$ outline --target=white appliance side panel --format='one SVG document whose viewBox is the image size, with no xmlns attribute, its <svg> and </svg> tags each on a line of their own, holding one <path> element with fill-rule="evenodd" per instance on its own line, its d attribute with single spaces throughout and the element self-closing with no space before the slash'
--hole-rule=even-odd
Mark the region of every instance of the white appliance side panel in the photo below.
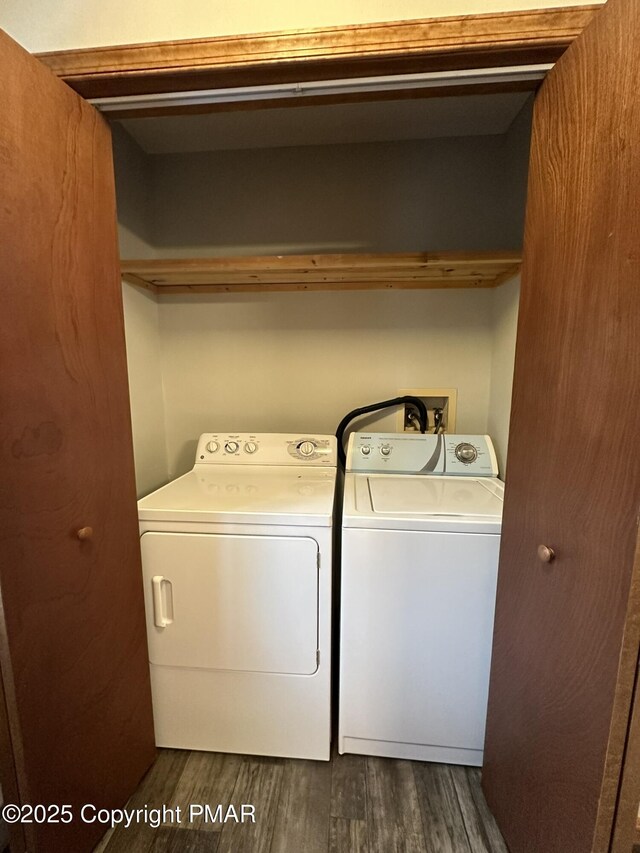
<svg viewBox="0 0 640 853">
<path fill-rule="evenodd" d="M 300 674 L 313 674 L 317 668 L 318 630 L 318 544 L 309 537 L 290 537 L 146 532 L 141 539 L 148 641 L 150 662 L 156 665 L 224 670 Z"/>
<path fill-rule="evenodd" d="M 342 554 L 341 649 L 340 672 L 340 749 L 348 738 L 474 750 L 483 750 L 495 604 L 499 543 L 499 535 L 348 529 L 343 531 Z"/>
<path fill-rule="evenodd" d="M 311 677 L 151 666 L 151 674 L 156 742 L 161 747 L 321 760 L 329 760 L 331 736 L 330 668 L 328 655 L 321 660 L 318 672 Z"/>
</svg>

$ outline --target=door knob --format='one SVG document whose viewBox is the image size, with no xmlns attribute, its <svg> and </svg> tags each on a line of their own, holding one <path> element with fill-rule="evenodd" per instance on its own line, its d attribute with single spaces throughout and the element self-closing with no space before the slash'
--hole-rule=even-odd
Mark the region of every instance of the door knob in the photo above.
<svg viewBox="0 0 640 853">
<path fill-rule="evenodd" d="M 553 561 L 555 557 L 555 553 L 553 549 L 545 545 L 540 544 L 537 550 L 538 557 L 542 562 L 549 563 Z"/>
<path fill-rule="evenodd" d="M 87 540 L 92 538 L 93 534 L 93 530 L 91 526 L 87 526 L 81 528 L 77 530 L 77 537 L 81 540 Z"/>
</svg>

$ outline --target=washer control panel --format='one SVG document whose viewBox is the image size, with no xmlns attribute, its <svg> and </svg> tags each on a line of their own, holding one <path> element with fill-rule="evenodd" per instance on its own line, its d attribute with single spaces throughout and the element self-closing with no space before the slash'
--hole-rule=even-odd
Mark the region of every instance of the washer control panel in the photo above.
<svg viewBox="0 0 640 853">
<path fill-rule="evenodd" d="M 497 477 L 498 471 L 496 455 L 490 437 L 486 435 L 464 435 L 400 433 L 353 433 L 349 440 L 346 470 L 354 472 L 438 475 L 482 476 Z"/>
<path fill-rule="evenodd" d="M 337 460 L 336 437 L 323 435 L 259 433 L 251 434 L 208 433 L 200 436 L 197 447 L 195 464 L 221 464 L 238 465 L 242 464 L 267 465 L 285 465 L 326 466 L 335 467 Z"/>
</svg>

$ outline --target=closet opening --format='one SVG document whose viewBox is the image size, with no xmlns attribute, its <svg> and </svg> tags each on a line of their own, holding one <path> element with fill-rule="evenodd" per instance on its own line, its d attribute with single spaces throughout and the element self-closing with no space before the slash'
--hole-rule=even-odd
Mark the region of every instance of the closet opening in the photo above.
<svg viewBox="0 0 640 853">
<path fill-rule="evenodd" d="M 113 139 L 132 415 L 138 491 L 140 497 L 190 468 L 198 435 L 211 429 L 333 433 L 344 412 L 409 388 L 456 389 L 458 432 L 492 435 L 504 476 L 515 343 L 532 101 L 530 90 L 423 97 L 409 91 L 393 98 L 376 92 L 354 102 L 300 104 L 217 103 L 200 114 L 139 116 L 111 119 Z M 391 410 L 372 419 L 367 428 L 394 432 L 402 416 Z"/>
</svg>

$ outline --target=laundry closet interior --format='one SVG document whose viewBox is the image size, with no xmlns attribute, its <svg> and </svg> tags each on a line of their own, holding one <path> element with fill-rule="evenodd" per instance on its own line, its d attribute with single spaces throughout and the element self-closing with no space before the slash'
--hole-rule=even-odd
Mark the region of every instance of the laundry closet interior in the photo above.
<svg viewBox="0 0 640 853">
<path fill-rule="evenodd" d="M 533 94 L 529 90 L 471 94 L 306 105 L 225 104 L 208 113 L 111 119 L 137 489 L 140 497 L 191 468 L 198 435 L 210 430 L 333 433 L 343 414 L 356 407 L 418 389 L 456 389 L 458 433 L 492 435 L 502 476 L 505 469 L 519 293 L 518 271 L 522 241 Z M 383 431 L 399 430 L 396 411 L 367 418 L 367 428 Z M 309 282 L 325 256 L 338 256 L 339 275 Z M 206 266 L 193 276 L 195 262 L 216 258 L 223 266 L 207 277 Z M 266 260 L 267 277 L 241 263 L 255 256 Z M 169 273 L 153 264 L 168 259 L 175 261 Z M 302 263 L 285 269 L 297 256 Z"/>
<path fill-rule="evenodd" d="M 157 40 L 29 44 L 31 29 L 0 32 L 0 69 L 7 86 L 0 133 L 2 310 L 2 490 L 0 780 L 5 803 L 138 804 L 204 800 L 264 805 L 261 825 L 117 827 L 106 849 L 205 849 L 228 850 L 304 850 L 445 848 L 474 851 L 627 853 L 638 840 L 638 649 L 640 457 L 634 453 L 638 420 L 637 204 L 640 130 L 635 42 L 640 12 L 630 0 L 602 4 L 224 36 L 161 31 Z M 104 827 L 79 821 L 12 825 L 11 850 L 92 849 Z M 397 406 L 352 421 L 343 479 L 336 430 L 355 409 L 410 393 L 431 400 L 429 435 L 408 434 L 417 421 Z"/>
</svg>

